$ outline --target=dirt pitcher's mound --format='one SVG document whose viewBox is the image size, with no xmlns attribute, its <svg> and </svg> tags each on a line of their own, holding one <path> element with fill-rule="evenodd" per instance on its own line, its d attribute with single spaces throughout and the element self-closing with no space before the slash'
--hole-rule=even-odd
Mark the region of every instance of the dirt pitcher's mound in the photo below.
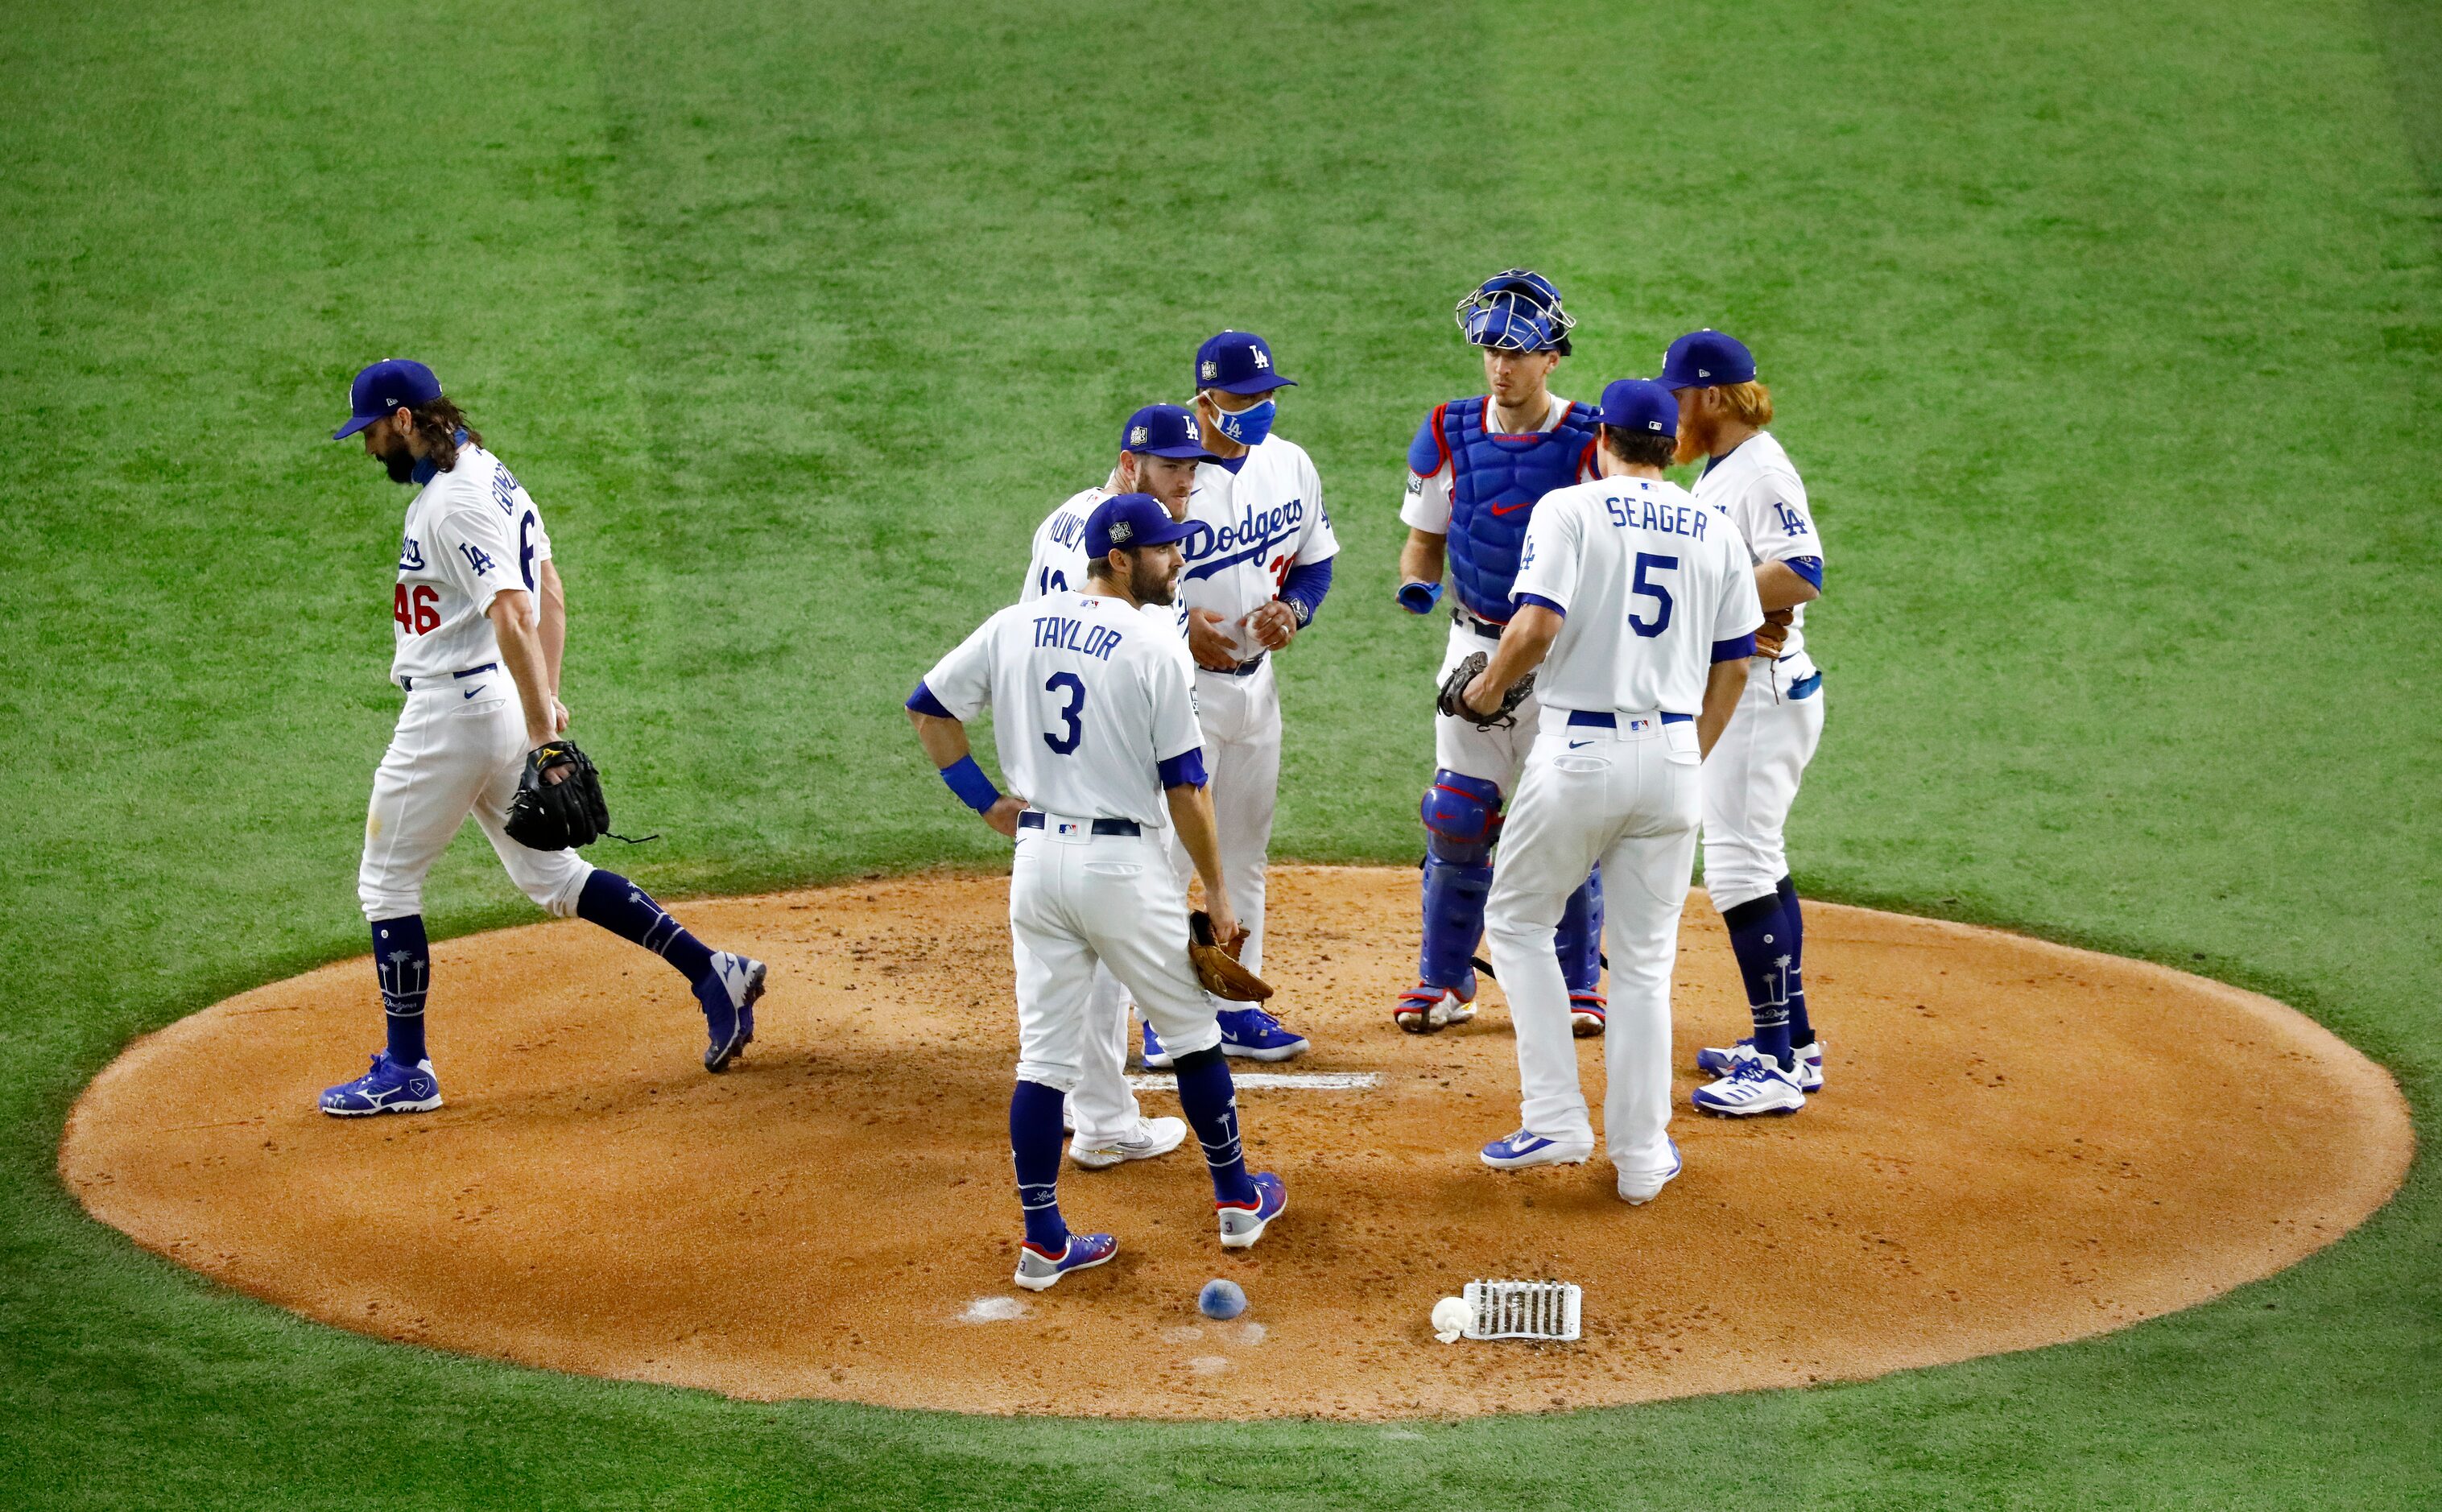
<svg viewBox="0 0 2442 1512">
<path fill-rule="evenodd" d="M 359 1332 L 574 1372 L 702 1387 L 748 1397 L 833 1396 L 899 1407 L 1174 1417 L 1451 1415 L 1585 1406 L 1869 1375 L 2082 1337 L 2190 1304 L 2293 1263 L 2366 1217 L 2401 1181 L 2413 1146 L 2406 1106 L 2387 1074 L 2299 1014 L 2269 1000 L 2159 968 L 1995 933 L 1850 908 L 1809 907 L 1808 993 L 1828 1043 L 1827 1089 L 1796 1116 L 1730 1123 L 1679 1115 L 1686 1174 L 1645 1208 L 1618 1202 L 1608 1165 L 1491 1173 L 1475 1151 L 1517 1123 L 1513 1042 L 1496 988 L 1475 1024 L 1428 1038 L 1397 1033 L 1387 1008 L 1412 970 L 1415 878 L 1403 869 L 1277 869 L 1267 971 L 1315 1051 L 1287 1069 L 1378 1073 L 1372 1088 L 1246 1088 L 1240 1102 L 1251 1162 L 1285 1174 L 1291 1205 L 1256 1250 L 1222 1251 L 1196 1148 L 1102 1174 L 1063 1169 L 1071 1223 L 1118 1232 L 1119 1260 L 1033 1297 L 1010 1284 L 1018 1226 L 1004 1122 L 1014 1044 L 1003 878 L 923 877 L 769 898 L 692 902 L 680 911 L 703 937 L 773 963 L 756 1045 L 727 1076 L 700 1070 L 701 1018 L 674 973 L 584 923 L 552 922 L 439 945 L 430 1031 L 447 1106 L 431 1114 L 337 1121 L 315 1111 L 316 1090 L 360 1068 L 381 1031 L 373 974 L 359 959 L 247 993 L 138 1042 L 97 1079 L 69 1118 L 61 1172 L 90 1210 L 143 1244 L 253 1295 Z M 1585 1339 L 1574 1345 L 1433 1341 L 1428 1312 L 1470 1278 L 1561 1278 L 1584 1284 Z M 1746 1017 L 1718 920 L 1693 898 L 1677 975 L 1681 1107 L 1696 1047 L 1741 1033 Z M 1198 1318 L 1194 1294 L 1212 1276 L 1243 1282 L 1252 1309 L 1227 1325 Z M 1584 1072 L 1599 1087 L 1599 1042 L 1583 1044 Z"/>
</svg>

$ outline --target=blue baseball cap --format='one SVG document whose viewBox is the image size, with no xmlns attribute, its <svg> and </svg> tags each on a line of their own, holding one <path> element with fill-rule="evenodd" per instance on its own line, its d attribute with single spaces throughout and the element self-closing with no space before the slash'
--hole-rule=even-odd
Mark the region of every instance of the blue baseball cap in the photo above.
<svg viewBox="0 0 2442 1512">
<path fill-rule="evenodd" d="M 412 359 L 386 358 L 365 368 L 356 374 L 351 386 L 352 417 L 347 424 L 334 433 L 333 440 L 346 439 L 401 408 L 414 409 L 442 397 L 442 385 L 428 367 Z"/>
<path fill-rule="evenodd" d="M 1129 417 L 1121 432 L 1122 449 L 1129 452 L 1175 459 L 1214 462 L 1221 460 L 1202 445 L 1199 427 L 1193 411 L 1177 405 L 1157 404 L 1141 407 Z"/>
<path fill-rule="evenodd" d="M 1705 329 L 1681 336 L 1669 345 L 1658 381 L 1668 390 L 1724 386 L 1753 381 L 1758 371 L 1750 351 L 1737 339 L 1717 331 Z"/>
<path fill-rule="evenodd" d="M 1219 390 L 1237 394 L 1264 393 L 1295 383 L 1276 373 L 1270 350 L 1263 338 L 1249 333 L 1231 330 L 1222 332 L 1206 340 L 1196 352 L 1194 390 Z"/>
<path fill-rule="evenodd" d="M 1599 413 L 1600 424 L 1612 429 L 1675 439 L 1679 413 L 1675 393 L 1659 381 L 1644 379 L 1621 379 L 1607 385 L 1602 393 Z"/>
<path fill-rule="evenodd" d="M 1114 548 L 1139 548 L 1183 540 L 1199 528 L 1194 522 L 1175 520 L 1159 501 L 1147 493 L 1128 493 L 1107 498 L 1091 512 L 1084 524 L 1084 547 L 1089 562 L 1103 560 Z"/>
</svg>

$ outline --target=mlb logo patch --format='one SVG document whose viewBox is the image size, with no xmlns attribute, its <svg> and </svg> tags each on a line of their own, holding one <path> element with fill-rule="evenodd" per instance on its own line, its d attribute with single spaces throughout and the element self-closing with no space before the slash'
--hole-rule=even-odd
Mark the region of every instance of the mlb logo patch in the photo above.
<svg viewBox="0 0 2442 1512">
<path fill-rule="evenodd" d="M 1084 831 L 1082 824 L 1070 821 L 1062 821 L 1057 823 L 1056 829 L 1059 838 L 1071 839 L 1076 837 Z"/>
<path fill-rule="evenodd" d="M 1642 733 L 1647 732 L 1653 728 L 1654 722 L 1650 718 L 1640 718 L 1628 720 L 1626 728 L 1632 733 Z"/>
</svg>

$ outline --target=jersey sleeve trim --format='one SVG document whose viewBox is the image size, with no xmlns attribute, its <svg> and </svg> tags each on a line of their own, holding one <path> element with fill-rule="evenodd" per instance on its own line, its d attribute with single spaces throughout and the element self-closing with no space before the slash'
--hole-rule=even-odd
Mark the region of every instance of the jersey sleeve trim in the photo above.
<svg viewBox="0 0 2442 1512">
<path fill-rule="evenodd" d="M 1807 556 L 1779 558 L 1780 561 L 1819 592 L 1822 589 L 1823 579 L 1823 562 L 1820 556 Z"/>
<path fill-rule="evenodd" d="M 1165 789 L 1179 787 L 1204 787 L 1208 781 L 1201 747 L 1197 746 L 1157 762 L 1157 773 L 1161 786 Z"/>
<path fill-rule="evenodd" d="M 911 711 L 942 719 L 952 719 L 956 718 L 932 691 L 924 681 L 920 681 L 915 689 L 905 701 L 904 706 Z"/>
<path fill-rule="evenodd" d="M 1531 592 L 1522 592 L 1514 595 L 1514 601 L 1518 608 L 1540 607 L 1564 618 L 1568 610 L 1563 605 L 1542 594 Z"/>
<path fill-rule="evenodd" d="M 1751 658 L 1756 653 L 1756 637 L 1753 631 L 1740 637 L 1712 643 L 1710 661 L 1716 664 Z"/>
</svg>

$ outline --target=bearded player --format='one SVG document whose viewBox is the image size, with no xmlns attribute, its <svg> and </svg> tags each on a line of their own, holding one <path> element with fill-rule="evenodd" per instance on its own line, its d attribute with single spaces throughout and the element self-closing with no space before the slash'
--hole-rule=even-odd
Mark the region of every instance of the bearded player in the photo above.
<svg viewBox="0 0 2442 1512">
<path fill-rule="evenodd" d="M 1808 1014 L 1802 977 L 1802 920 L 1783 845 L 1786 820 L 1824 727 L 1823 678 L 1804 647 L 1804 606 L 1821 594 L 1823 551 L 1798 472 L 1768 428 L 1775 409 L 1747 347 L 1724 334 L 1704 329 L 1682 337 L 1667 349 L 1660 382 L 1676 392 L 1680 415 L 1676 462 L 1704 464 L 1693 496 L 1736 525 L 1747 547 L 1760 604 L 1781 626 L 1779 638 L 1752 660 L 1736 713 L 1704 763 L 1703 847 L 1705 885 L 1726 926 L 1750 1002 L 1753 1035 L 1732 1047 L 1701 1050 L 1697 1064 L 1719 1079 L 1691 1094 L 1698 1110 L 1731 1117 L 1796 1112 L 1823 1084 L 1822 1048 Z"/>
<path fill-rule="evenodd" d="M 359 898 L 371 928 L 388 1035 L 364 1076 L 323 1091 L 320 1109 L 337 1117 L 428 1111 L 443 1102 L 424 1035 L 430 971 L 421 893 L 428 870 L 471 814 L 519 889 L 553 915 L 577 916 L 657 953 L 688 979 L 709 1028 L 706 1070 L 721 1072 L 754 1037 L 753 1006 L 764 991 L 764 963 L 705 947 L 635 884 L 584 861 L 574 849 L 534 850 L 509 837 L 505 818 L 528 754 L 566 729 L 570 718 L 558 696 L 567 619 L 563 586 L 536 503 L 420 362 L 392 358 L 365 368 L 352 383 L 352 416 L 334 440 L 362 433 L 364 449 L 398 483 L 419 485 L 408 508 L 394 590 L 392 682 L 407 695 L 395 734 L 375 773 L 359 873 Z"/>
<path fill-rule="evenodd" d="M 1535 504 L 1545 493 L 1598 478 L 1596 410 L 1551 394 L 1547 380 L 1570 347 L 1573 325 L 1552 282 L 1528 269 L 1515 268 L 1492 276 L 1459 303 L 1455 316 L 1467 342 L 1481 350 L 1488 393 L 1441 404 L 1431 412 L 1409 449 L 1410 479 L 1401 517 L 1410 533 L 1400 557 L 1399 605 L 1419 616 L 1430 614 L 1441 597 L 1446 570 L 1455 601 L 1441 680 L 1473 651 L 1492 652 L 1512 614 L 1510 595 Z M 1504 795 L 1513 792 L 1536 734 L 1540 706 L 1529 696 L 1508 728 L 1485 728 L 1445 713 L 1435 719 L 1436 771 L 1419 810 L 1429 836 L 1422 885 L 1423 924 L 1417 985 L 1399 996 L 1394 1020 L 1408 1032 L 1429 1032 L 1472 1018 L 1477 986 L 1472 956 L 1481 938 Z M 1601 1033 L 1606 1009 L 1600 987 L 1602 909 L 1598 872 L 1570 894 L 1554 942 L 1569 994 L 1572 1031 L 1579 1037 Z"/>
</svg>

